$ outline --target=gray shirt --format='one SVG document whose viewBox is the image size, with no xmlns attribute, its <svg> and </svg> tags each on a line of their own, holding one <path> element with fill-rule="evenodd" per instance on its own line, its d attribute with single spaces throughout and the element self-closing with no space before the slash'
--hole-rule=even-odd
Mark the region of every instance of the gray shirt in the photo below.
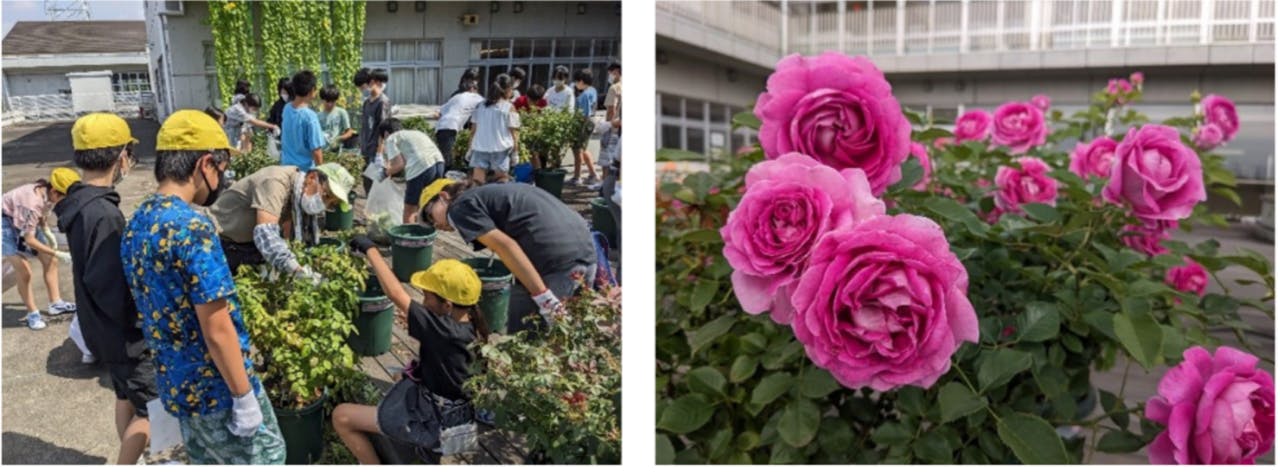
<svg viewBox="0 0 1280 472">
<path fill-rule="evenodd" d="M 360 131 L 361 155 L 367 159 L 371 159 L 376 156 L 379 139 L 376 133 L 382 121 L 390 117 L 392 103 L 385 93 L 376 98 L 371 98 L 363 103 L 361 115 L 361 126 Z"/>
<path fill-rule="evenodd" d="M 477 250 L 484 247 L 476 239 L 494 229 L 502 231 L 515 240 L 540 275 L 545 276 L 570 270 L 576 266 L 595 263 L 595 249 L 585 219 L 550 193 L 531 185 L 507 184 L 503 185 L 487 185 L 467 190 L 449 205 L 447 216 L 450 223 L 464 240 L 472 244 Z"/>
</svg>

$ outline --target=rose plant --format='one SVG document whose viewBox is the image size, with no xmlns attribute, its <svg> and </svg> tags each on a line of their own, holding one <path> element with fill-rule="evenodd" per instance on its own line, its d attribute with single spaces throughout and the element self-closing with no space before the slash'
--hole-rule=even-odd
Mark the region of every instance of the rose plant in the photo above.
<svg viewBox="0 0 1280 472">
<path fill-rule="evenodd" d="M 760 149 L 712 162 L 710 170 L 659 183 L 657 220 L 657 450 L 659 463 L 1088 463 L 1096 452 L 1127 453 L 1147 448 L 1153 462 L 1249 462 L 1271 447 L 1274 386 L 1237 355 L 1210 364 L 1196 395 L 1162 389 L 1163 403 L 1100 387 L 1093 374 L 1123 367 L 1125 372 L 1187 362 L 1202 364 L 1192 350 L 1224 343 L 1210 333 L 1225 327 L 1266 366 L 1274 361 L 1248 344 L 1240 318 L 1243 311 L 1272 312 L 1274 278 L 1267 258 L 1252 251 L 1222 254 L 1215 240 L 1191 245 L 1171 237 L 1177 229 L 1227 224 L 1204 203 L 1210 194 L 1238 202 L 1232 176 L 1217 153 L 1193 148 L 1193 133 L 1210 119 L 1206 112 L 1155 124 L 1129 106 L 1140 101 L 1143 78 L 1138 74 L 1097 93 L 1090 107 L 1067 117 L 1046 97 L 1003 105 L 993 113 L 974 109 L 957 119 L 956 133 L 931 125 L 910 110 L 891 111 L 892 91 L 870 61 L 830 53 L 814 58 L 784 58 L 752 113 L 734 116 L 734 125 L 760 130 Z M 1234 295 L 1221 279 L 1226 268 L 1253 274 L 1235 284 L 1262 284 L 1268 291 L 1262 299 Z M 1232 414 L 1230 425 L 1202 418 L 1188 423 L 1185 409 Z M 912 142 L 928 146 L 929 182 L 922 160 L 908 159 Z M 693 159 L 687 152 L 662 150 L 659 161 Z M 1232 379 L 1220 380 L 1209 371 L 1229 371 Z M 892 136 L 911 137 L 901 151 Z"/>
</svg>

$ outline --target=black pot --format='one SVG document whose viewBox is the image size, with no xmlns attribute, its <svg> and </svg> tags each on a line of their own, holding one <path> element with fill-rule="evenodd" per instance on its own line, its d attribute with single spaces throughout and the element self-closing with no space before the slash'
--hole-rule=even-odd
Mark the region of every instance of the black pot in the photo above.
<svg viewBox="0 0 1280 472">
<path fill-rule="evenodd" d="M 280 430 L 286 444 L 286 464 L 301 465 L 311 464 L 320 459 L 323 453 L 325 444 L 324 437 L 324 411 L 323 406 L 327 397 L 327 393 L 310 405 L 297 409 L 276 408 L 275 412 Z"/>
<path fill-rule="evenodd" d="M 567 172 L 563 169 L 542 169 L 534 171 L 534 182 L 537 187 L 541 188 L 556 197 L 561 198 L 564 182 L 564 178 Z"/>
</svg>

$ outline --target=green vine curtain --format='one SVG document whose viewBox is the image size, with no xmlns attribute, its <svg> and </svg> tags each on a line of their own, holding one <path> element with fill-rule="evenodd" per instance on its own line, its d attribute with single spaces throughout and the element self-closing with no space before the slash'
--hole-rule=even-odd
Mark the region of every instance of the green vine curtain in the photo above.
<svg viewBox="0 0 1280 472">
<path fill-rule="evenodd" d="M 274 96 L 275 80 L 302 69 L 308 69 L 319 72 L 322 62 L 327 64 L 332 80 L 350 101 L 359 93 L 349 79 L 360 68 L 365 17 L 365 2 L 361 0 L 338 0 L 326 2 L 311 2 L 299 0 L 285 0 L 268 2 L 216 1 L 209 2 L 210 14 L 208 20 L 214 40 L 214 49 L 219 93 L 224 103 L 233 94 L 236 80 L 247 77 L 253 84 L 253 88 L 268 97 Z"/>
</svg>

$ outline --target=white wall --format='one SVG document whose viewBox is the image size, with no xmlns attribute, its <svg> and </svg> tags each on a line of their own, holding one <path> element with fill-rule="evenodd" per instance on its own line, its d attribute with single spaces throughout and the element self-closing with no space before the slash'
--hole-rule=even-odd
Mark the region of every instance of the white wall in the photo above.
<svg viewBox="0 0 1280 472">
<path fill-rule="evenodd" d="M 666 56 L 666 63 L 656 64 L 656 86 L 659 93 L 675 95 L 742 107 L 753 103 L 764 89 L 766 75 L 756 72 L 757 68 L 744 64 L 724 64 L 710 61 L 704 56 L 695 56 L 673 48 L 658 47 Z M 730 82 L 728 71 L 731 67 L 735 72 L 734 80 Z"/>
<path fill-rule="evenodd" d="M 5 95 L 12 96 L 59 94 L 59 90 L 70 90 L 70 85 L 65 72 L 35 72 L 13 71 L 5 70 L 8 87 Z"/>
</svg>

